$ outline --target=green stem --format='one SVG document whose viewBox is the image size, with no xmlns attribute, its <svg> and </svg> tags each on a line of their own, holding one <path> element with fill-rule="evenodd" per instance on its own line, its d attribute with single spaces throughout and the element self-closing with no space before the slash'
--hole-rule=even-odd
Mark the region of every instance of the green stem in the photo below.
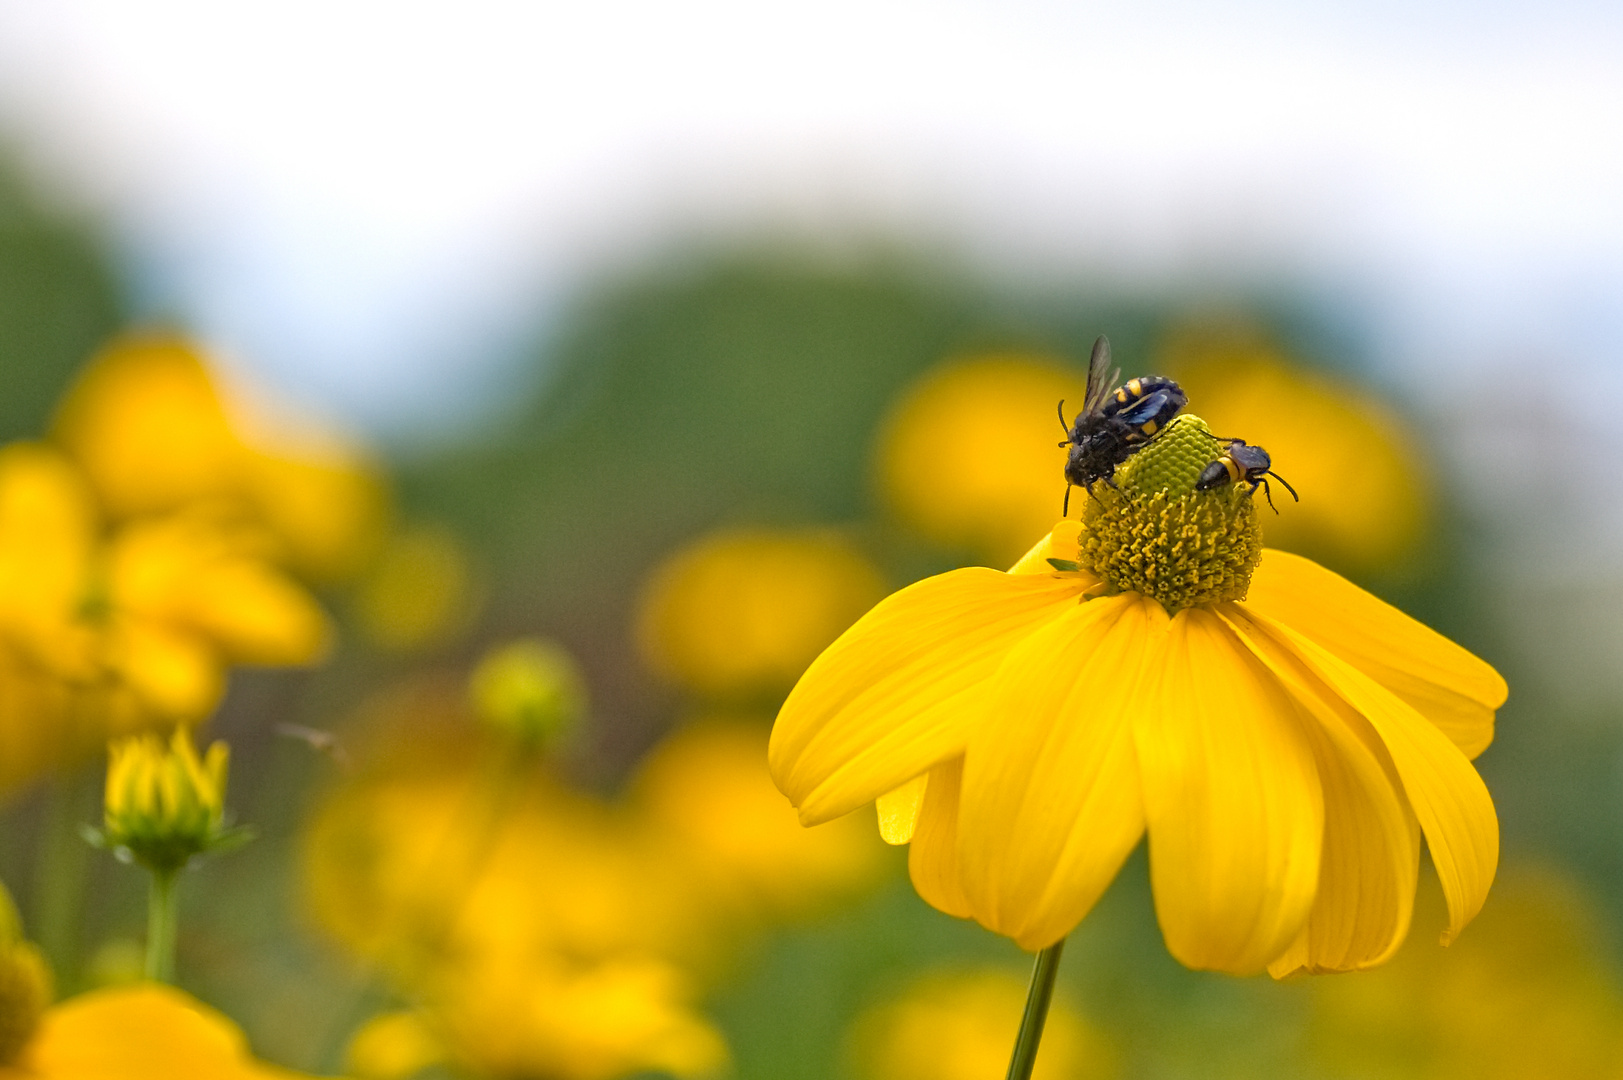
<svg viewBox="0 0 1623 1080">
<path fill-rule="evenodd" d="M 1006 1080 L 1030 1080 L 1053 994 L 1058 967 L 1064 945 L 1064 938 L 1038 953 L 1033 969 L 1027 1000 Z"/>
<path fill-rule="evenodd" d="M 80 929 L 92 854 L 80 831 L 84 823 L 93 820 L 98 808 L 93 805 L 92 770 L 80 769 L 52 778 L 48 786 L 37 857 L 31 915 L 36 937 L 56 971 L 59 987 L 69 992 L 78 988 Z"/>
<path fill-rule="evenodd" d="M 146 977 L 156 982 L 172 983 L 174 978 L 177 924 L 177 901 L 176 886 L 178 870 L 153 870 L 149 892 L 147 945 L 145 969 Z"/>
</svg>

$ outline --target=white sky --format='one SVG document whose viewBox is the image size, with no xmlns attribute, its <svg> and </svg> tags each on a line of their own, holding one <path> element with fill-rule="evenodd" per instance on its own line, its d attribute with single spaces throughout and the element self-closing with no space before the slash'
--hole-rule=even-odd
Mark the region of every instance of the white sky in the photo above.
<svg viewBox="0 0 1623 1080">
<path fill-rule="evenodd" d="M 1527 354 L 1585 372 L 1591 410 L 1623 399 L 1623 5 L 1418 3 L 1201 5 L 1189 0 L 1096 4 L 857 0 L 405 4 L 0 0 L 0 118 L 23 137 L 49 181 L 110 216 L 157 309 L 177 311 L 280 385 L 385 433 L 417 426 L 486 391 L 509 339 L 592 270 L 676 235 L 778 222 L 808 233 L 918 233 L 1022 271 L 1108 269 L 1138 280 L 1299 270 L 1357 291 L 1377 314 L 1388 365 L 1503 365 Z"/>
</svg>

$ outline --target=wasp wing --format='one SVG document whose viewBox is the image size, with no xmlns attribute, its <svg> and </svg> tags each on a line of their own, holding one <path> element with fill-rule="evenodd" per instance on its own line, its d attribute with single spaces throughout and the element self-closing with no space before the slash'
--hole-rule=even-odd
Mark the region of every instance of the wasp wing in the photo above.
<svg viewBox="0 0 1623 1080">
<path fill-rule="evenodd" d="M 1089 365 L 1084 406 L 1084 414 L 1090 415 L 1098 413 L 1105 403 L 1116 384 L 1120 369 L 1110 370 L 1111 352 L 1108 339 L 1101 334 L 1094 344 Z"/>
<path fill-rule="evenodd" d="M 1175 399 L 1169 392 L 1162 390 L 1143 397 L 1115 414 L 1116 418 L 1134 427 L 1153 418 Z"/>
</svg>

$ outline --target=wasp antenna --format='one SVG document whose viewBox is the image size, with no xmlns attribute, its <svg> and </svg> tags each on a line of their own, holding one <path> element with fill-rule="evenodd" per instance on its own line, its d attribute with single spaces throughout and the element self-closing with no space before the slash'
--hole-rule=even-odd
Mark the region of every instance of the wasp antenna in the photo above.
<svg viewBox="0 0 1623 1080">
<path fill-rule="evenodd" d="M 1067 483 L 1065 494 L 1062 506 L 1062 518 L 1068 517 L 1068 506 L 1069 498 L 1073 485 Z"/>
<path fill-rule="evenodd" d="M 1269 469 L 1267 474 L 1279 480 L 1293 496 L 1293 500 L 1299 502 L 1299 496 L 1293 487 L 1283 477 Z"/>
<path fill-rule="evenodd" d="M 1062 428 L 1066 433 L 1068 437 L 1066 442 L 1059 444 L 1063 446 L 1070 442 L 1069 436 L 1071 429 L 1070 425 L 1066 423 L 1063 405 L 1065 399 L 1061 399 L 1057 405 L 1058 415 Z"/>
</svg>

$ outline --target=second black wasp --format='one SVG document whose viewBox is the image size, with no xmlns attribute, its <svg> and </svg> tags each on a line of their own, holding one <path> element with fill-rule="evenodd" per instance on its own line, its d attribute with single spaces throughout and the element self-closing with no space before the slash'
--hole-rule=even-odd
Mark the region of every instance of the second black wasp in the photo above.
<svg viewBox="0 0 1623 1080">
<path fill-rule="evenodd" d="M 1224 439 L 1218 441 L 1227 444 L 1223 454 L 1206 466 L 1195 484 L 1196 490 L 1210 490 L 1230 483 L 1249 482 L 1253 493 L 1259 485 L 1263 490 L 1271 509 L 1277 510 L 1272 501 L 1267 477 L 1271 476 L 1282 484 L 1290 493 L 1295 501 L 1299 501 L 1299 496 L 1291 485 L 1271 469 L 1271 457 L 1262 447 L 1248 444 L 1242 439 Z"/>
<path fill-rule="evenodd" d="M 1110 345 L 1102 335 L 1095 342 L 1090 359 L 1083 410 L 1067 426 L 1062 401 L 1059 406 L 1061 423 L 1068 436 L 1060 445 L 1070 447 L 1064 471 L 1067 487 L 1063 513 L 1067 513 L 1071 487 L 1082 486 L 1091 493 L 1094 482 L 1110 483 L 1114 469 L 1163 429 L 1187 403 L 1187 397 L 1175 381 L 1161 376 L 1144 376 L 1115 387 L 1120 370 L 1110 370 Z"/>
</svg>

